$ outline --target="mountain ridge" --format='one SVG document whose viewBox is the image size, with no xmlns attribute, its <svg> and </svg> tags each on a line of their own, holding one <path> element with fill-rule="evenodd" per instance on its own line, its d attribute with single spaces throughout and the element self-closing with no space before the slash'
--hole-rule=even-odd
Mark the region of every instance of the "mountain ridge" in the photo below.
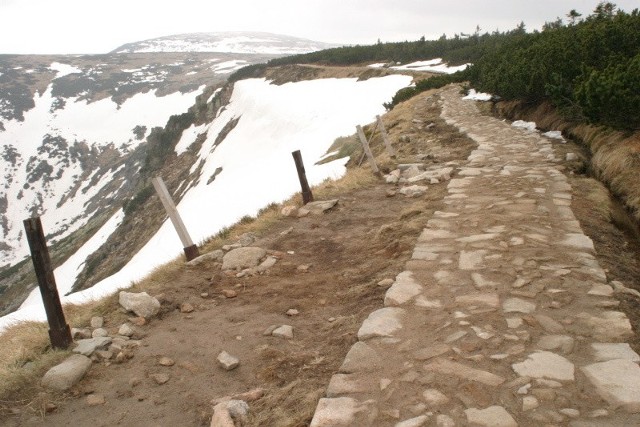
<svg viewBox="0 0 640 427">
<path fill-rule="evenodd" d="M 212 52 L 241 53 L 245 54 L 254 53 L 282 55 L 283 54 L 298 54 L 307 53 L 339 46 L 339 45 L 315 41 L 307 39 L 265 32 L 227 31 L 229 32 L 206 32 L 184 33 L 165 36 L 124 44 L 110 52 L 112 54 L 133 53 L 184 52 Z"/>
</svg>

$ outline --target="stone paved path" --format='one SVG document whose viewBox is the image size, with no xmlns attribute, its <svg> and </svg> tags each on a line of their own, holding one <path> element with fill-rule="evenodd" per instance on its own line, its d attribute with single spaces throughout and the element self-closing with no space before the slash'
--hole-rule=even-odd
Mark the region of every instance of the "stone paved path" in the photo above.
<svg viewBox="0 0 640 427">
<path fill-rule="evenodd" d="M 385 426 L 408 427 L 431 426 L 634 426 L 640 424 L 640 357 L 624 342 L 632 333 L 628 318 L 618 310 L 605 274 L 595 258 L 592 241 L 584 235 L 571 209 L 571 190 L 547 139 L 479 114 L 473 102 L 461 100 L 456 87 L 442 92 L 443 118 L 479 143 L 455 178 L 448 183 L 447 210 L 436 212 L 419 238 L 411 259 L 386 294 L 383 308 L 370 314 L 358 332 L 359 341 L 351 348 L 339 372 L 332 377 L 325 397 L 319 401 L 311 426 Z"/>
</svg>

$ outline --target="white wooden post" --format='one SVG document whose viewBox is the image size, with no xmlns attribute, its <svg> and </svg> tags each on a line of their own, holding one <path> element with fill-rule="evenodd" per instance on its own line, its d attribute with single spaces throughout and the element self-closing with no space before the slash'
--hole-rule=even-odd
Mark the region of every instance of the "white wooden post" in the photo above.
<svg viewBox="0 0 640 427">
<path fill-rule="evenodd" d="M 199 256 L 199 253 L 197 247 L 193 242 L 183 222 L 171 197 L 161 177 L 155 177 L 152 181 L 154 187 L 172 223 L 182 243 L 187 261 L 189 261 Z"/>
<path fill-rule="evenodd" d="M 378 126 L 380 130 L 381 135 L 382 135 L 385 146 L 389 156 L 393 158 L 396 157 L 396 153 L 393 147 L 392 146 L 382 120 L 378 114 L 376 117 Z"/>
<path fill-rule="evenodd" d="M 372 169 L 375 174 L 379 174 L 379 170 L 369 146 L 368 142 L 361 126 L 357 124 L 357 132 L 365 153 L 366 154 Z"/>
</svg>

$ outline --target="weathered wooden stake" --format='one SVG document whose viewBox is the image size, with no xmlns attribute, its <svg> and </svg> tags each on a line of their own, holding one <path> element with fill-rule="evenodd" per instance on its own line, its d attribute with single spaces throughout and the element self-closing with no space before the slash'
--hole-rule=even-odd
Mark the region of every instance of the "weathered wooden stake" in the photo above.
<svg viewBox="0 0 640 427">
<path fill-rule="evenodd" d="M 53 348 L 64 349 L 68 348 L 72 341 L 70 329 L 65 319 L 58 292 L 47 246 L 40 218 L 34 217 L 23 221 L 34 267 L 46 314 L 49 325 L 49 333 L 51 344 Z"/>
<path fill-rule="evenodd" d="M 190 261 L 200 255 L 197 247 L 193 242 L 183 222 L 171 197 L 161 177 L 155 177 L 152 181 L 154 187 L 182 243 L 187 261 Z"/>
<path fill-rule="evenodd" d="M 378 114 L 376 117 L 378 126 L 384 142 L 387 152 L 388 153 L 390 157 L 395 158 L 396 157 L 396 153 L 390 142 L 387 132 L 382 120 Z"/>
<path fill-rule="evenodd" d="M 300 150 L 297 150 L 292 153 L 297 171 L 298 177 L 300 182 L 302 193 L 303 204 L 307 205 L 306 204 L 314 200 L 313 195 L 310 188 L 307 180 L 303 162 Z"/>
<path fill-rule="evenodd" d="M 372 169 L 375 174 L 379 174 L 380 173 L 372 153 L 369 146 L 368 142 L 361 126 L 357 124 L 357 132 L 365 153 L 366 154 Z"/>
</svg>

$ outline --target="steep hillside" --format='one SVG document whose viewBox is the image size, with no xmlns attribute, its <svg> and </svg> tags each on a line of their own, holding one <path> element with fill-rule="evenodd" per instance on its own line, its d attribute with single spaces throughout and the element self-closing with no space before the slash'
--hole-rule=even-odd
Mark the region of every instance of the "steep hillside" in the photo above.
<svg viewBox="0 0 640 427">
<path fill-rule="evenodd" d="M 151 175 L 163 167 L 177 171 L 188 172 L 195 157 L 185 153 L 178 163 L 165 164 L 168 143 L 174 144 L 186 127 L 212 119 L 221 104 L 221 94 L 214 100 L 214 91 L 222 87 L 231 73 L 249 64 L 264 62 L 276 56 L 263 51 L 273 50 L 269 44 L 260 49 L 261 40 L 254 36 L 242 39 L 253 46 L 252 53 L 203 52 L 159 53 L 126 53 L 79 56 L 32 56 L 0 55 L 0 162 L 4 180 L 0 190 L 0 314 L 15 310 L 34 286 L 35 281 L 26 258 L 28 251 L 22 228 L 22 220 L 35 215 L 42 215 L 55 266 L 59 266 L 74 253 L 111 218 L 114 224 L 122 223 L 122 206 L 130 214 L 140 202 Z M 77 266 L 67 269 L 65 291 L 71 290 L 81 269 L 86 277 L 96 267 L 83 261 Z M 294 41 L 287 45 L 288 37 L 273 37 L 278 40 L 280 52 L 298 52 L 301 45 Z M 78 282 L 77 288 L 91 286 Z M 192 39 L 192 50 L 198 50 Z"/>
</svg>

